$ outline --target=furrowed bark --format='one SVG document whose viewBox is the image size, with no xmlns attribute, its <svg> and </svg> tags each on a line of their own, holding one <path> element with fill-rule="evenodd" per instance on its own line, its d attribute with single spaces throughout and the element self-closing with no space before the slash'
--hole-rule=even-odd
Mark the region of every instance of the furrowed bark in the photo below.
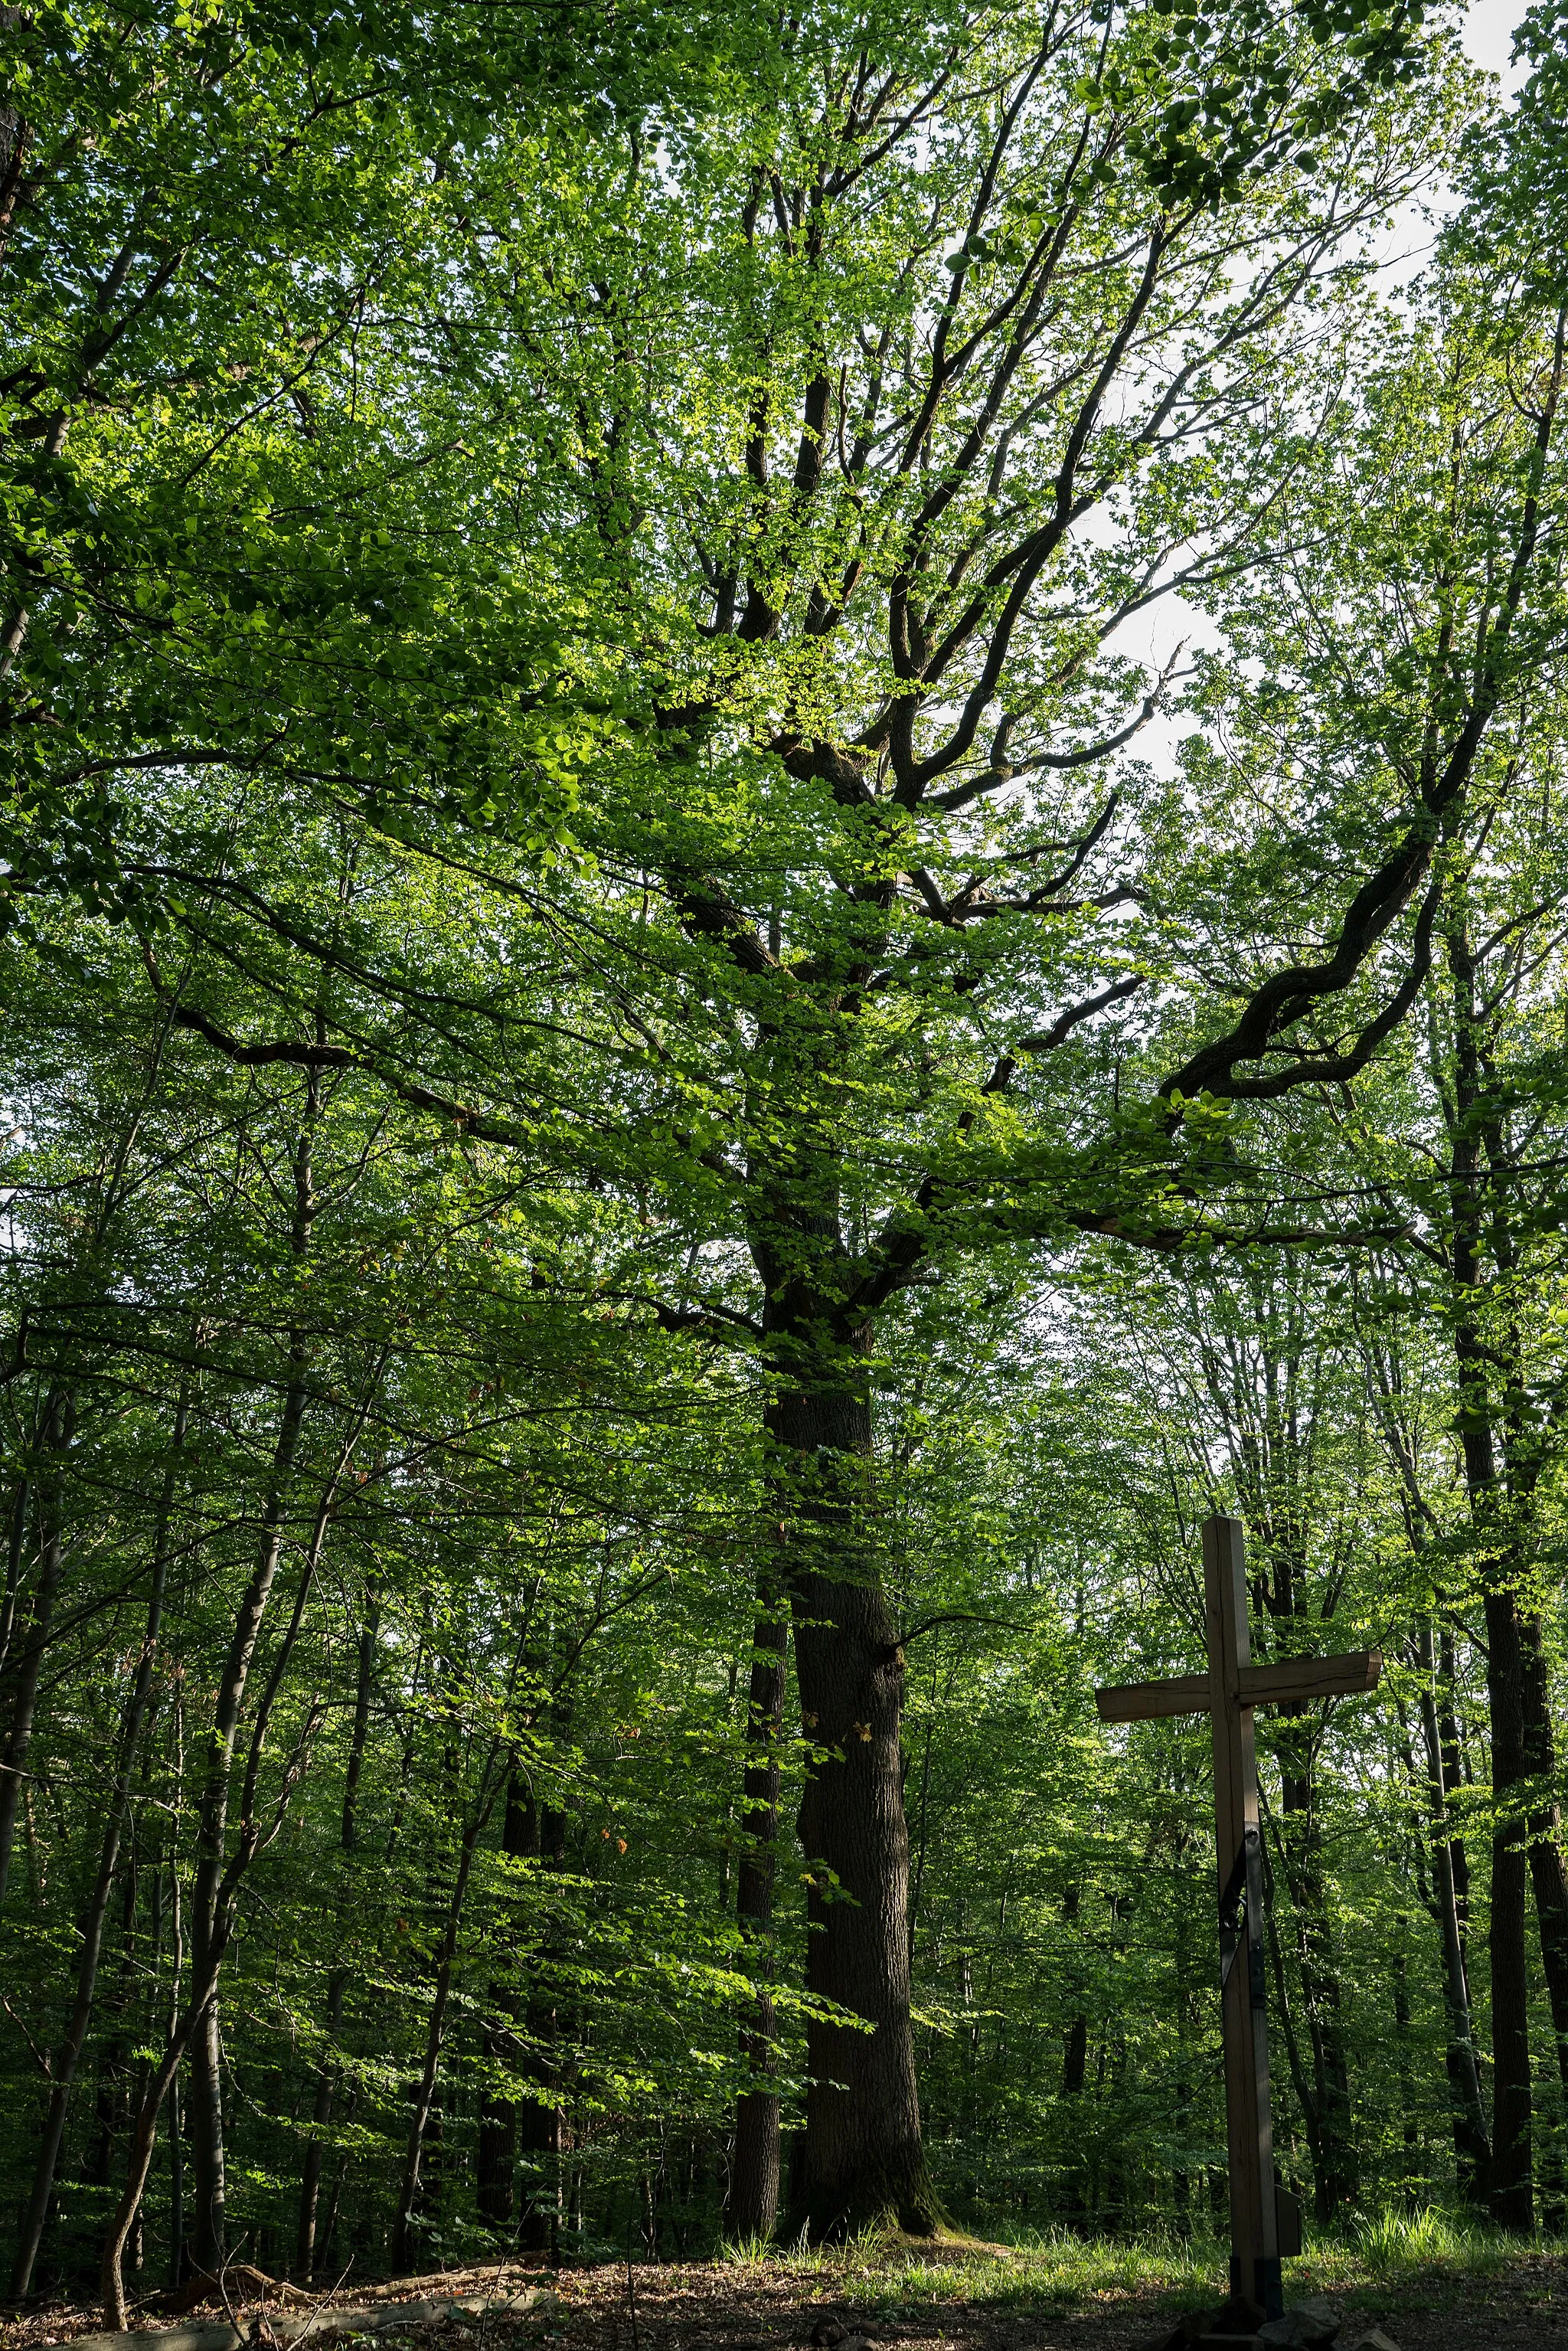
<svg viewBox="0 0 1568 2351">
<path fill-rule="evenodd" d="M 779 1479 L 794 1495 L 788 1562 L 799 1688 L 806 1734 L 819 1752 L 810 1766 L 798 1826 L 808 1872 L 809 1990 L 862 2020 L 867 2031 L 812 2018 L 808 2025 L 807 2153 L 803 2219 L 819 2242 L 891 2219 L 911 2233 L 934 2234 L 943 2216 L 923 2155 L 911 2015 L 908 1932 L 909 1864 L 900 1738 L 904 1660 L 891 1602 L 881 1583 L 865 1522 L 872 1439 L 865 1332 L 857 1332 L 852 1364 L 835 1363 L 821 1382 L 782 1388 L 767 1411 Z M 808 1311 L 788 1333 L 798 1363 L 825 1318 Z"/>
</svg>

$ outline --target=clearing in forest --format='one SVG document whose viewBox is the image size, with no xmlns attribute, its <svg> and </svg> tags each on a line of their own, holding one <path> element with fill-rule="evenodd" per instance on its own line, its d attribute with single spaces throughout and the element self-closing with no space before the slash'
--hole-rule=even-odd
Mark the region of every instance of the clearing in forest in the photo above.
<svg viewBox="0 0 1568 2351">
<path fill-rule="evenodd" d="M 954 2243 L 937 2249 L 883 2246 L 679 2264 L 606 2263 L 549 2273 L 495 2263 L 406 2282 L 411 2325 L 395 2335 L 414 2351 L 440 2340 L 461 2351 L 805 2351 L 897 2346 L 897 2351 L 1142 2351 L 1162 2342 L 1186 2313 L 1212 2309 L 1222 2289 L 1226 2257 L 1220 2246 L 1151 2247 L 1062 2238 L 1019 2249 Z M 1291 2266 L 1286 2308 L 1308 2296 L 1324 2297 L 1340 2315 L 1342 2342 L 1357 2343 L 1375 2323 L 1401 2351 L 1523 2351 L 1568 2343 L 1568 2252 L 1528 2251 L 1432 2226 L 1371 2234 L 1358 2248 L 1323 2248 Z M 100 2314 L 89 2305 L 54 2303 L 0 2320 L 0 2351 L 34 2351 L 98 2333 Z M 288 2311 L 353 2304 L 371 2294 L 382 2306 L 400 2292 L 348 2282 L 312 2303 L 288 2289 Z M 255 2344 L 267 2346 L 269 2304 L 231 2298 L 235 2315 Z M 536 2289 L 527 2309 L 479 2311 L 478 2304 L 519 2300 Z M 439 2299 L 471 2305 L 432 2319 L 429 2309 Z M 139 2325 L 168 2325 L 148 2308 Z M 193 2317 L 225 2315 L 217 2303 Z"/>
</svg>

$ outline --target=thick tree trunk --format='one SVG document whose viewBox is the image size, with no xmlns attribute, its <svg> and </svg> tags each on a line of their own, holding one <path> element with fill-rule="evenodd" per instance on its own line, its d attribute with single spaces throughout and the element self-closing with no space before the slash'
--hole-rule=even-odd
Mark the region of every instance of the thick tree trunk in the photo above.
<svg viewBox="0 0 1568 2351">
<path fill-rule="evenodd" d="M 777 2222 L 780 2181 L 780 2103 L 774 2081 L 777 2070 L 774 2003 L 768 1985 L 774 1970 L 773 1911 L 780 1774 L 779 1749 L 786 1684 L 787 1625 L 776 1570 L 765 1569 L 759 1578 L 747 1716 L 747 1756 L 740 1821 L 742 1843 L 737 1876 L 737 1916 L 757 1987 L 754 2005 L 742 2032 L 742 2047 L 752 2085 L 737 2097 L 727 2220 L 731 2234 L 739 2239 L 768 2239 Z"/>
<path fill-rule="evenodd" d="M 864 2030 L 810 2021 L 805 2220 L 818 2241 L 892 2219 L 912 2233 L 933 2234 L 943 2216 L 923 2155 L 911 2015 L 908 1927 L 909 1866 L 900 1735 L 904 1667 L 898 1625 L 863 1531 L 872 1438 L 862 1333 L 851 1384 L 838 1364 L 820 1384 L 787 1387 L 768 1408 L 779 1485 L 795 1498 L 786 1531 L 797 1674 L 805 1732 L 815 1747 L 798 1823 L 808 1875 L 808 1987 L 864 2022 Z M 818 1336 L 814 1316 L 795 1322 L 807 1346 Z"/>
</svg>

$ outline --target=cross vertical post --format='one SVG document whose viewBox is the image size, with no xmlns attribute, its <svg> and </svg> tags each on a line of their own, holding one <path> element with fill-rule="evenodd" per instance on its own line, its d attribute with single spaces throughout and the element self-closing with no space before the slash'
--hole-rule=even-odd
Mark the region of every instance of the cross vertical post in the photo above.
<svg viewBox="0 0 1568 2351">
<path fill-rule="evenodd" d="M 1222 1910 L 1228 1885 L 1234 1916 L 1239 1869 L 1246 1894 L 1246 1942 L 1234 1949 L 1222 1993 L 1231 2226 L 1231 2288 L 1278 2316 L 1283 2304 L 1273 2163 L 1262 1939 L 1261 1853 L 1252 1705 L 1242 1698 L 1242 1674 L 1250 1665 L 1242 1522 L 1216 1516 L 1203 1526 L 1209 1703 L 1215 1781 L 1218 1880 Z"/>
<path fill-rule="evenodd" d="M 1299 2207 L 1277 2189 L 1273 2165 L 1267 2034 L 1261 1842 L 1253 1723 L 1257 1705 L 1316 1703 L 1376 1687 L 1383 1662 L 1376 1649 L 1328 1656 L 1292 1656 L 1260 1667 L 1251 1665 L 1241 1521 L 1213 1516 L 1202 1527 L 1208 1672 L 1101 1688 L 1094 1693 L 1100 1719 L 1108 1724 L 1145 1722 L 1206 1711 L 1210 1717 L 1214 1771 L 1224 2063 L 1231 2221 L 1230 2287 L 1276 2318 L 1282 2314 L 1281 2260 L 1301 2252 Z M 1238 1933 L 1243 1898 L 1246 1927 Z"/>
</svg>

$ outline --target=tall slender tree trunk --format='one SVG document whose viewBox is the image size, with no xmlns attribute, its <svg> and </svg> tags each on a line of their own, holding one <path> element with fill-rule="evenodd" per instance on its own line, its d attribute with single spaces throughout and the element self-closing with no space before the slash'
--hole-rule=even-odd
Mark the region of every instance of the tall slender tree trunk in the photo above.
<svg viewBox="0 0 1568 2351">
<path fill-rule="evenodd" d="M 230 1801 L 239 1729 L 257 1645 L 281 1559 L 291 1484 L 308 1400 L 306 1338 L 298 1329 L 290 1336 L 286 1384 L 261 1519 L 256 1563 L 242 1596 L 218 1682 L 204 1776 L 197 1800 L 196 1864 L 191 1905 L 191 1993 L 149 2084 L 133 2131 L 129 2181 L 105 2241 L 101 2277 L 107 2325 L 120 2331 L 126 2323 L 121 2262 L 144 2193 L 162 2104 L 188 2047 L 197 2053 L 192 2068 L 191 2129 L 195 2218 L 193 2265 L 214 2273 L 225 2260 L 225 2210 L 219 2032 L 216 2012 L 219 1977 L 233 1931 L 240 1886 L 263 1841 L 256 1808 L 256 1778 L 272 1709 L 304 1617 L 337 1479 L 318 1511 L 315 1533 L 298 1587 L 292 1620 L 275 1655 L 253 1722 L 235 1850 L 228 1852 Z M 311 1071 L 292 1163 L 295 1197 L 289 1245 L 297 1261 L 305 1258 L 318 1206 L 313 1184 L 312 1146 L 320 1102 L 319 1072 Z M 277 1798 L 279 1825 L 297 1782 L 319 1714 L 315 1708 Z"/>
<path fill-rule="evenodd" d="M 240 1604 L 218 1686 L 207 1771 L 197 1805 L 197 1858 L 191 1911 L 193 1976 L 204 1978 L 212 1942 L 217 1931 L 218 1888 L 225 1873 L 231 1783 L 238 1729 L 253 1659 L 282 1554 L 293 1475 L 307 1405 L 308 1345 L 298 1329 L 290 1336 L 286 1387 L 267 1479 L 254 1571 Z M 226 2226 L 220 2032 L 215 1970 L 211 1991 L 192 2040 L 189 2108 L 194 2219 L 193 2257 L 196 2267 L 215 2274 L 226 2257 Z M 319 1073 L 312 1069 L 292 1163 L 294 1195 L 289 1249 L 297 1263 L 306 1259 L 318 1207 L 313 1180 L 313 1141 L 320 1105 Z"/>
<path fill-rule="evenodd" d="M 1498 1415 L 1506 1475 L 1506 1533 L 1519 1642 L 1521 1740 L 1523 1771 L 1531 1783 L 1527 1810 L 1529 1864 L 1560 2082 L 1568 2101 L 1568 1884 L 1562 1847 L 1549 1679 L 1541 1614 L 1525 1603 L 1538 1551 L 1536 1493 L 1543 1460 L 1542 1436 L 1528 1406 L 1524 1346 L 1516 1308 L 1518 1257 L 1511 1214 L 1511 1169 L 1505 1113 L 1493 1107 L 1482 1125 L 1488 1165 L 1488 1229 L 1500 1284 L 1505 1374 Z M 1562 2164 L 1553 2154 L 1553 2178 L 1560 2182 Z"/>
<path fill-rule="evenodd" d="M 218 1928 L 219 1885 L 224 1874 L 231 1787 L 239 1724 L 252 1663 L 282 1553 L 291 1478 L 307 1401 L 303 1347 L 296 1342 L 270 1468 L 256 1566 L 241 1601 L 218 1686 L 206 1778 L 198 1802 L 197 1859 L 191 1910 L 193 1976 L 204 1980 Z M 227 2255 L 220 2031 L 215 1968 L 211 1970 L 213 1989 L 192 2031 L 187 2108 L 192 2159 L 192 2257 L 194 2267 L 215 2275 Z"/>
<path fill-rule="evenodd" d="M 258 1708 L 245 1784 L 245 1801 L 239 1837 L 216 1887 L 211 1924 L 200 1961 L 193 1961 L 191 1987 L 184 2007 L 175 2012 L 160 2061 L 149 2079 L 132 2130 L 127 2183 L 106 2239 L 100 2275 L 106 2326 L 121 2333 L 127 2325 L 122 2272 L 124 2251 L 139 2216 L 155 2144 L 158 2116 L 193 2037 L 203 2026 L 233 1933 L 240 1888 L 264 1839 L 256 1815 L 255 1778 L 268 1719 L 301 1609 L 296 1609 L 296 1621 L 269 1677 L 267 1696 Z M 274 1833 L 282 1826 L 292 1794 L 304 1770 L 308 1746 L 320 1719 L 319 1704 L 312 1707 L 275 1802 Z M 308 1583 L 301 1580 L 300 1608 Z"/>
<path fill-rule="evenodd" d="M 565 2118 L 560 2043 L 562 2022 L 556 1992 L 546 1981 L 537 1981 L 527 2011 L 529 2049 L 528 2069 L 538 2085 L 538 2095 L 518 2101 L 517 2140 L 521 2179 L 518 2243 L 526 2251 L 559 2257 Z M 560 1807 L 539 1803 L 531 1792 L 528 1803 L 527 1849 L 538 1852 L 542 1865 L 559 1875 L 566 1868 L 569 1818 Z M 540 1953 L 547 1969 L 561 1956 L 559 1928 L 548 1928 Z M 570 1710 L 558 1697 L 553 1708 L 558 1735 L 565 1739 Z"/>
<path fill-rule="evenodd" d="M 308 2283 L 314 2275 L 319 2201 L 326 2131 L 330 2122 L 339 2073 L 337 2043 L 340 2033 L 348 1971 L 338 1965 L 329 1973 L 326 2008 L 326 2043 L 318 2071 L 312 2107 L 312 2127 L 302 2161 L 295 2262 L 297 2278 Z M 367 1595 L 366 1613 L 358 1645 L 355 1709 L 346 1767 L 340 1840 L 345 1872 L 344 1895 L 348 1896 L 348 1875 L 357 1845 L 359 1792 L 368 1737 L 375 1650 L 380 1612 L 378 1596 L 373 1591 Z"/>
<path fill-rule="evenodd" d="M 1452 1816 L 1447 1763 L 1436 1695 L 1432 1686 L 1433 1652 L 1430 1623 L 1425 1622 L 1419 1635 L 1418 1661 L 1424 1669 L 1420 1712 L 1426 1754 L 1428 1832 L 1434 1907 L 1439 1932 L 1447 2038 L 1446 2064 L 1449 2082 L 1457 2170 L 1461 2191 L 1472 2205 L 1486 2203 L 1490 2168 L 1490 2150 L 1475 2043 L 1456 1859 L 1458 1833 Z"/>
<path fill-rule="evenodd" d="M 151 1590 L 142 1647 L 122 1717 L 115 1776 L 94 1881 L 82 1925 L 74 2003 L 62 2043 L 56 2053 L 43 2143 L 19 2236 L 11 2291 L 18 2300 L 27 2293 L 47 2215 L 70 2095 L 92 2011 L 106 1919 L 129 1806 L 131 1776 L 148 1707 L 161 1633 L 169 1549 L 169 1534 L 177 1474 L 186 1433 L 187 1396 L 183 1391 L 176 1409 L 171 1447 L 156 1522 Z"/>
<path fill-rule="evenodd" d="M 481 2220 L 497 2232 L 510 2231 L 515 2221 L 518 2105 L 516 2096 L 487 2087 L 481 2101 L 476 2161 L 476 2206 Z M 508 1779 L 502 1826 L 501 1849 L 509 1857 L 519 1859 L 538 1855 L 538 1815 L 515 1767 Z M 496 2020 L 485 2028 L 486 2053 L 495 2064 L 516 2063 L 513 2028 L 520 2008 L 516 1978 L 492 1985 L 491 2001 Z"/>
<path fill-rule="evenodd" d="M 310 2283 L 315 2267 L 317 2222 L 325 2133 L 331 2118 L 337 2076 L 334 2045 L 340 2032 L 347 1978 L 345 1970 L 334 1969 L 329 1980 L 325 2014 L 327 2045 L 318 2070 L 311 2111 L 312 2130 L 305 2149 L 302 2166 L 294 2273 L 300 2283 Z"/>
<path fill-rule="evenodd" d="M 25 1468 L 18 1477 L 7 1516 L 6 1571 L 4 1595 L 0 1599 L 0 1688 L 5 1687 L 21 1597 L 23 1564 L 32 1489 L 32 1479 Z"/>
<path fill-rule="evenodd" d="M 216 2276 L 226 2261 L 226 2187 L 221 2064 L 221 2038 L 216 1989 L 190 2040 L 187 2075 L 186 2109 L 192 2159 L 192 2262 L 195 2271 Z"/>
<path fill-rule="evenodd" d="M 1523 1761 L 1531 1786 L 1529 1834 L 1530 1868 L 1560 2080 L 1568 2101 L 1568 1875 L 1564 1871 L 1560 1809 L 1555 1795 L 1556 1764 L 1542 1624 L 1533 1610 L 1521 1619 L 1521 1686 Z"/>
<path fill-rule="evenodd" d="M 1494 1799 L 1489 1949 L 1491 1976 L 1493 2085 L 1493 2156 L 1490 2206 L 1500 2227 L 1528 2234 L 1534 2225 L 1531 2166 L 1531 2097 L 1528 2021 L 1529 1979 L 1526 1953 L 1527 1820 L 1507 1800 L 1524 1775 L 1521 1673 L 1517 1611 L 1512 1590 L 1489 1592 L 1485 1601 Z"/>
<path fill-rule="evenodd" d="M 167 2284 L 172 2291 L 179 2288 L 185 2279 L 184 2210 L 184 2179 L 183 2108 L 177 2075 L 171 2084 L 169 2093 L 170 2219 L 170 2247 Z"/>
<path fill-rule="evenodd" d="M 211 1940 L 203 1968 L 193 1970 L 193 1985 L 185 2006 L 172 2021 L 160 2061 L 151 2077 L 131 2132 L 127 2184 L 110 2223 L 102 2257 L 100 2283 L 106 2328 L 123 2333 L 129 2321 L 121 2271 L 125 2249 L 139 2214 L 155 2146 L 158 2117 L 193 2032 L 198 2027 L 213 1992 L 227 1943 L 229 1918 L 220 1917 L 219 1933 Z"/>
<path fill-rule="evenodd" d="M 489 1813 L 491 1800 L 482 1786 L 475 1812 L 463 1827 L 455 1875 L 438 1953 L 422 2071 L 415 2088 L 393 2234 L 392 2258 L 395 2268 L 406 2270 L 413 2262 L 425 2146 L 434 2106 L 446 2016 L 463 1912 L 478 1840 Z"/>
<path fill-rule="evenodd" d="M 38 1541 L 38 1574 L 29 1602 L 13 1600 L 13 1621 L 7 1658 L 9 1708 L 3 1751 L 0 1755 L 0 1906 L 4 1905 L 14 1844 L 16 1813 L 23 1792 L 43 1661 L 48 1646 L 64 1563 L 64 1461 L 75 1426 L 75 1399 L 57 1388 L 52 1389 L 44 1406 L 39 1441 L 43 1472 L 32 1482 Z"/>
<path fill-rule="evenodd" d="M 1493 2113 L 1490 2208 L 1500 2227 L 1527 2234 L 1533 2227 L 1526 1917 L 1528 1823 L 1513 1795 L 1525 1776 L 1523 1675 L 1518 1606 L 1493 1437 L 1489 1357 L 1480 1323 L 1483 1297 L 1481 1156 L 1477 1111 L 1482 1094 L 1474 990 L 1475 968 L 1462 916 L 1453 917 L 1446 943 L 1453 993 L 1455 1049 L 1450 1141 L 1454 1356 L 1464 1475 L 1483 1592 L 1492 1770 L 1491 1903 L 1489 1933 L 1492 2014 Z"/>
<path fill-rule="evenodd" d="M 481 2101 L 476 2151 L 476 2210 L 486 2226 L 504 2237 L 510 2234 L 516 2219 L 516 2170 L 517 2148 L 517 2099 L 487 2086 Z M 487 2025 L 482 2034 L 485 2053 L 495 2064 L 507 2062 L 513 2054 L 505 2032 Z"/>
<path fill-rule="evenodd" d="M 1328 2226 L 1354 2201 L 1359 2185 L 1338 1973 L 1329 1925 L 1327 1895 L 1312 1782 L 1312 1726 L 1286 1714 L 1280 1729 L 1282 1848 L 1296 1926 L 1301 2012 L 1312 2056 L 1313 2096 L 1305 2115 L 1312 2159 L 1315 2210 L 1319 2222 Z"/>
<path fill-rule="evenodd" d="M 177 2072 L 169 2085 L 170 2226 L 169 2288 L 177 2289 L 185 2280 L 184 2166 L 183 2109 Z M 170 1925 L 170 1980 L 169 2037 L 173 2035 L 182 2010 L 185 1953 L 176 1819 L 171 1822 L 168 1842 Z M 184 1782 L 183 1692 L 177 1677 L 172 1691 L 172 1783 L 179 1790 Z"/>
<path fill-rule="evenodd" d="M 740 1822 L 742 1843 L 737 1873 L 737 1921 L 757 1985 L 753 2005 L 741 2034 L 751 2085 L 737 2098 L 734 2154 L 727 2219 L 735 2237 L 768 2239 L 777 2222 L 780 2179 L 780 2104 L 776 2085 L 775 2005 L 768 1985 L 774 1970 L 773 1914 L 780 1772 L 779 1750 L 785 1689 L 788 1627 L 777 1570 L 769 1566 L 759 1574 L 747 1717 L 747 1757 Z"/>
<path fill-rule="evenodd" d="M 1070 2019 L 1063 2043 L 1061 2095 L 1077 2097 L 1083 2090 L 1086 2075 L 1088 2018 L 1080 2005 Z M 1062 1905 L 1063 1925 L 1077 1928 L 1081 1920 L 1081 1889 L 1075 1879 L 1065 1887 Z M 1082 1966 L 1074 1964 L 1073 1972 L 1075 1980 L 1082 1977 Z"/>
<path fill-rule="evenodd" d="M 822 1365 L 821 1378 L 782 1386 L 767 1412 L 778 1484 L 793 1498 L 786 1555 L 804 1730 L 814 1744 L 798 1825 L 808 1873 L 808 1987 L 863 2022 L 863 2030 L 809 2020 L 805 2220 L 818 2241 L 892 2218 L 913 2233 L 934 2233 L 942 2213 L 923 2155 L 911 2013 L 908 1925 L 909 1854 L 904 1807 L 901 1719 L 904 1664 L 897 1621 L 881 1580 L 868 1525 L 871 1449 L 869 1332 L 857 1330 L 838 1354 L 823 1349 L 821 1333 L 832 1323 L 830 1301 L 795 1294 L 787 1281 L 769 1302 L 783 1363 Z"/>
</svg>

